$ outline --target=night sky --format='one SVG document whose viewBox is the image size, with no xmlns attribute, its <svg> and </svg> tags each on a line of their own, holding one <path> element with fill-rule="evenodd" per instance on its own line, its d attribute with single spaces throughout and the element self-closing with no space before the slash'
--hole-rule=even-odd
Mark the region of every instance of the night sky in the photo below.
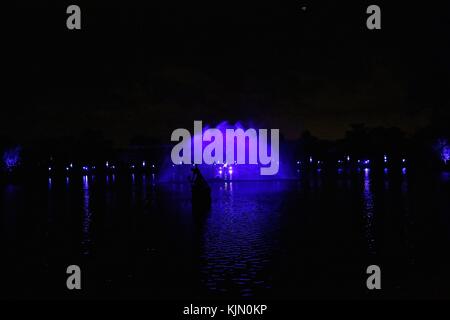
<svg viewBox="0 0 450 320">
<path fill-rule="evenodd" d="M 246 122 L 262 128 L 279 128 L 286 138 L 298 138 L 304 129 L 321 138 L 334 139 L 342 137 L 351 123 L 363 123 L 370 126 L 398 126 L 410 132 L 433 121 L 449 108 L 450 9 L 423 1 L 421 7 L 410 4 L 380 5 L 382 12 L 382 30 L 371 31 L 366 28 L 366 8 L 371 2 L 350 3 L 318 1 L 296 1 L 249 4 L 227 2 L 150 4 L 146 6 L 107 4 L 92 7 L 79 3 L 82 11 L 82 31 L 66 30 L 66 7 L 73 2 L 53 4 L 45 0 L 42 5 L 18 4 L 8 15 L 9 32 L 5 40 L 7 88 L 6 96 L 11 96 L 1 109 L 1 135 L 23 140 L 79 135 L 88 130 L 97 130 L 118 144 L 126 144 L 132 136 L 141 135 L 169 141 L 171 132 L 180 127 L 192 128 L 194 119 L 214 125 L 224 120 Z"/>
</svg>

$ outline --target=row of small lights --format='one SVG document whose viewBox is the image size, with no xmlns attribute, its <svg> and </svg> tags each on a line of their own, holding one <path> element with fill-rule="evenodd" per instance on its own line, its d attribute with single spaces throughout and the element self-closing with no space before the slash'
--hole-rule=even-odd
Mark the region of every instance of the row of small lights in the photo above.
<svg viewBox="0 0 450 320">
<path fill-rule="evenodd" d="M 228 173 L 231 174 L 233 173 L 233 168 L 230 164 L 229 166 L 226 162 L 223 166 L 220 162 L 218 163 L 213 163 L 214 166 L 219 165 L 220 165 L 219 169 L 219 174 L 222 175 L 224 169 L 228 167 Z M 180 162 L 179 165 L 183 165 L 183 162 Z M 234 165 L 237 165 L 237 163 L 235 160 Z M 175 167 L 174 163 L 173 165 L 172 163 L 172 167 Z M 193 163 L 192 166 L 195 166 Z"/>
<path fill-rule="evenodd" d="M 370 160 L 359 160 L 358 158 L 357 163 L 360 164 L 368 165 L 370 164 Z M 384 155 L 384 163 L 388 163 L 388 159 L 386 155 Z M 313 158 L 311 157 L 309 157 L 309 163 L 313 164 Z M 337 160 L 338 165 L 339 164 L 341 164 L 345 161 L 341 160 Z M 401 159 L 402 163 L 406 163 L 406 159 L 404 158 Z M 318 160 L 317 163 L 319 165 L 323 163 L 323 161 Z M 350 156 L 347 156 L 346 159 L 348 163 L 350 160 Z M 297 165 L 301 165 L 301 161 L 297 161 Z"/>
<path fill-rule="evenodd" d="M 90 166 L 82 166 L 82 170 L 86 172 L 90 170 L 95 170 L 96 168 L 96 166 L 88 167 Z M 109 169 L 114 170 L 116 166 L 108 164 L 110 163 L 109 162 L 108 160 L 105 165 L 106 168 Z M 65 168 L 68 173 L 72 168 L 73 170 L 73 163 L 71 163 Z M 146 168 L 147 166 L 146 161 L 143 161 L 142 164 L 142 168 Z M 133 164 L 131 164 L 130 167 L 130 169 L 134 169 L 137 167 Z M 50 165 L 48 168 L 49 173 L 50 172 L 51 172 L 53 168 Z M 150 167 L 155 168 L 155 166 L 153 163 Z"/>
</svg>

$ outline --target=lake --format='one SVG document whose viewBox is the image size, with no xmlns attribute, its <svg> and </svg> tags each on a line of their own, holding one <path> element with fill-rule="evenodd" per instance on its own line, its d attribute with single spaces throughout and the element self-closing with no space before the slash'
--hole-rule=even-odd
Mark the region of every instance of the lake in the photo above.
<svg viewBox="0 0 450 320">
<path fill-rule="evenodd" d="M 0 185 L 1 197 L 0 235 L 2 255 L 0 296 L 4 298 L 71 298 L 215 299 L 228 298 L 309 299 L 445 298 L 450 298 L 450 173 L 422 174 L 399 169 L 303 172 L 297 180 L 211 182 L 212 192 L 212 206 L 209 212 L 198 214 L 192 213 L 189 183 L 159 183 L 156 176 L 136 174 L 36 178 L 26 182 L 5 182 Z M 74 292 L 66 290 L 66 267 L 73 264 L 80 265 L 82 272 L 82 291 Z M 382 290 L 373 292 L 366 288 L 366 268 L 373 264 L 381 266 Z"/>
</svg>

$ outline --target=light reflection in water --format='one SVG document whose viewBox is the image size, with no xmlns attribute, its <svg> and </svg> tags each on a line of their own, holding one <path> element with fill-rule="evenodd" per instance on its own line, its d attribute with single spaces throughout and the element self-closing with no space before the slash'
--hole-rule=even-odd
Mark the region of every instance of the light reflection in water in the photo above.
<svg viewBox="0 0 450 320">
<path fill-rule="evenodd" d="M 142 191 L 141 196 L 142 194 L 142 200 L 144 204 L 147 198 L 147 178 L 145 173 L 143 174 L 142 175 Z"/>
<path fill-rule="evenodd" d="M 203 235 L 202 274 L 202 281 L 208 289 L 215 292 L 224 293 L 231 291 L 236 292 L 242 297 L 253 296 L 256 290 L 271 288 L 271 283 L 262 273 L 268 266 L 274 253 L 272 249 L 277 247 L 278 215 L 282 199 L 279 195 L 282 190 L 274 189 L 270 190 L 262 183 L 243 183 L 235 184 L 231 182 L 213 186 L 213 200 L 211 212 L 207 219 Z"/>
<path fill-rule="evenodd" d="M 385 191 L 388 191 L 389 189 L 389 177 L 388 173 L 389 175 L 389 170 L 388 168 L 384 168 L 383 173 L 384 171 L 384 187 Z"/>
<path fill-rule="evenodd" d="M 135 206 L 136 204 L 136 180 L 135 175 L 136 174 L 132 173 L 131 178 L 132 181 L 130 182 L 132 183 L 131 190 L 131 200 L 132 206 Z"/>
<path fill-rule="evenodd" d="M 447 183 L 450 181 L 450 172 L 442 172 L 441 175 L 441 181 Z"/>
<path fill-rule="evenodd" d="M 368 245 L 369 253 L 373 255 L 375 254 L 375 238 L 373 232 L 374 208 L 374 197 L 371 188 L 371 184 L 370 169 L 365 167 L 364 172 L 364 180 L 363 203 L 363 212 L 365 220 L 365 234 Z"/>
<path fill-rule="evenodd" d="M 90 207 L 90 198 L 89 183 L 88 176 L 84 175 L 83 178 L 83 211 L 82 234 L 82 246 L 83 254 L 87 256 L 90 252 L 90 248 L 91 240 L 90 230 L 92 219 L 92 213 Z"/>
</svg>

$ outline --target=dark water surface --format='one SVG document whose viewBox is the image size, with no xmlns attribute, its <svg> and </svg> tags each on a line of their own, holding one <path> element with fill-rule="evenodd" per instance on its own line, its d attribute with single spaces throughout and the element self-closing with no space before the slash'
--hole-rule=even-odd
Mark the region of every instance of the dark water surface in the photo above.
<svg viewBox="0 0 450 320">
<path fill-rule="evenodd" d="M 0 237 L 2 254 L 0 296 L 4 298 L 57 298 L 62 297 L 178 299 L 248 297 L 283 299 L 314 298 L 450 298 L 450 181 L 448 172 L 422 176 L 411 172 L 363 170 L 353 173 L 309 172 L 296 181 L 212 182 L 212 209 L 205 215 L 192 214 L 189 184 L 156 183 L 152 175 L 137 175 L 99 176 L 41 179 L 26 183 L 4 183 L 0 186 L 1 196 Z M 66 288 L 66 268 L 73 263 L 82 268 L 82 291 L 70 293 Z M 376 293 L 366 290 L 366 267 L 372 264 L 380 265 L 382 273 L 382 290 Z"/>
</svg>

